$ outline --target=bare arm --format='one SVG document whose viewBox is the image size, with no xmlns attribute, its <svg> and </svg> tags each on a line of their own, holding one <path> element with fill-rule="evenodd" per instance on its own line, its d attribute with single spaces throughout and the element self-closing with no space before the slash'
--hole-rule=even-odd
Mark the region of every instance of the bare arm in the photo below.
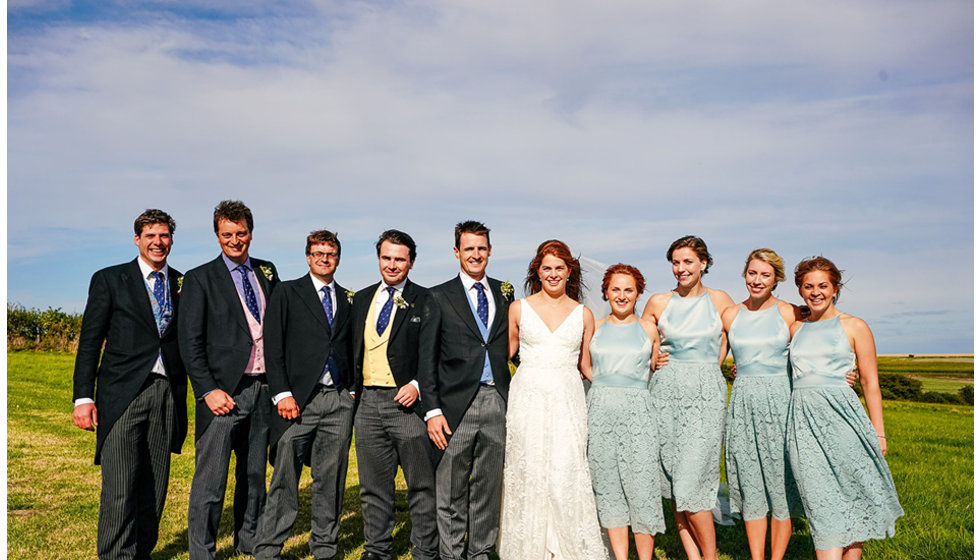
<svg viewBox="0 0 980 560">
<path fill-rule="evenodd" d="M 508 310 L 508 332 L 509 350 L 508 354 L 509 358 L 513 358 L 516 354 L 519 348 L 519 327 L 521 315 L 521 306 L 520 299 L 511 303 Z"/>
<path fill-rule="evenodd" d="M 594 317 L 591 311 L 588 307 L 583 307 L 583 337 L 580 352 L 579 368 L 583 377 L 591 382 L 592 378 L 591 358 L 589 346 L 595 330 L 595 324 Z"/>
<path fill-rule="evenodd" d="M 878 379 L 877 358 L 874 340 L 870 329 L 864 321 L 852 316 L 847 316 L 842 322 L 856 356 L 857 366 L 861 373 L 860 379 L 870 420 L 875 429 L 883 456 L 887 453 L 886 437 L 883 419 L 882 400 Z"/>
<path fill-rule="evenodd" d="M 660 350 L 660 339 L 658 331 L 655 324 L 648 320 L 640 319 L 640 324 L 651 341 L 652 345 L 651 354 L 651 370 L 657 370 L 656 363 Z"/>
<path fill-rule="evenodd" d="M 731 298 L 725 291 L 708 288 L 709 294 L 720 316 L 722 316 L 725 310 L 735 305 L 734 301 Z M 724 362 L 729 350 L 727 335 L 727 330 L 723 329 L 721 339 L 721 344 L 719 360 L 719 365 Z"/>
</svg>

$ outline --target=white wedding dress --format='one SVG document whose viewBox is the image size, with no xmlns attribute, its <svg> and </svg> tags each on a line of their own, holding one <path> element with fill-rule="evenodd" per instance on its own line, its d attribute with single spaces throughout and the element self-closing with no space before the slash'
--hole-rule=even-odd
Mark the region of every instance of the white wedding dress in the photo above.
<svg viewBox="0 0 980 560">
<path fill-rule="evenodd" d="M 578 305 L 553 333 L 526 301 L 521 299 L 520 340 L 520 365 L 511 383 L 506 418 L 506 441 L 500 531 L 498 550 L 501 560 L 596 560 L 609 558 L 601 536 L 586 453 L 587 434 L 586 405 L 578 364 L 583 335 L 583 305 Z"/>
</svg>

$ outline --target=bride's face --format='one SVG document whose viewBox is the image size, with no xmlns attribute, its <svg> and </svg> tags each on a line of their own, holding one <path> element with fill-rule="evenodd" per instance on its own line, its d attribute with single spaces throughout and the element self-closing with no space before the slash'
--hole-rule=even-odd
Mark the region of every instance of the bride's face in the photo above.
<svg viewBox="0 0 980 560">
<path fill-rule="evenodd" d="M 538 269 L 538 274 L 543 290 L 550 294 L 556 294 L 563 293 L 569 276 L 569 270 L 567 264 L 562 259 L 549 254 L 544 256 L 541 264 Z"/>
</svg>

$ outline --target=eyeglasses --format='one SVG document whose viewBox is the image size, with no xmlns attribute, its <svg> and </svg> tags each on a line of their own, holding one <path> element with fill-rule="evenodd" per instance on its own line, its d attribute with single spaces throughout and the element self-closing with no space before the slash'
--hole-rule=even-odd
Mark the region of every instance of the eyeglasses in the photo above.
<svg viewBox="0 0 980 560">
<path fill-rule="evenodd" d="M 323 252 L 317 251 L 315 252 L 307 253 L 311 256 L 316 260 L 323 260 L 337 258 L 339 253 L 335 252 Z"/>
</svg>

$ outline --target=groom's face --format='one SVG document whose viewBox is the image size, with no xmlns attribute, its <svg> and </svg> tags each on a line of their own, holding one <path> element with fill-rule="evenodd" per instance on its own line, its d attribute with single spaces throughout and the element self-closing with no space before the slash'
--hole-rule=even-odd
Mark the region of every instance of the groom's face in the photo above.
<svg viewBox="0 0 980 560">
<path fill-rule="evenodd" d="M 410 259 L 410 251 L 407 246 L 398 244 L 385 240 L 382 244 L 379 251 L 379 266 L 382 277 L 386 285 L 393 286 L 398 284 L 406 278 L 414 263 Z"/>
<path fill-rule="evenodd" d="M 454 248 L 454 255 L 459 259 L 461 270 L 470 277 L 476 280 L 480 280 L 484 277 L 485 272 L 491 252 L 491 248 L 487 236 L 471 233 L 462 233 L 460 236 L 459 246 Z"/>
</svg>

